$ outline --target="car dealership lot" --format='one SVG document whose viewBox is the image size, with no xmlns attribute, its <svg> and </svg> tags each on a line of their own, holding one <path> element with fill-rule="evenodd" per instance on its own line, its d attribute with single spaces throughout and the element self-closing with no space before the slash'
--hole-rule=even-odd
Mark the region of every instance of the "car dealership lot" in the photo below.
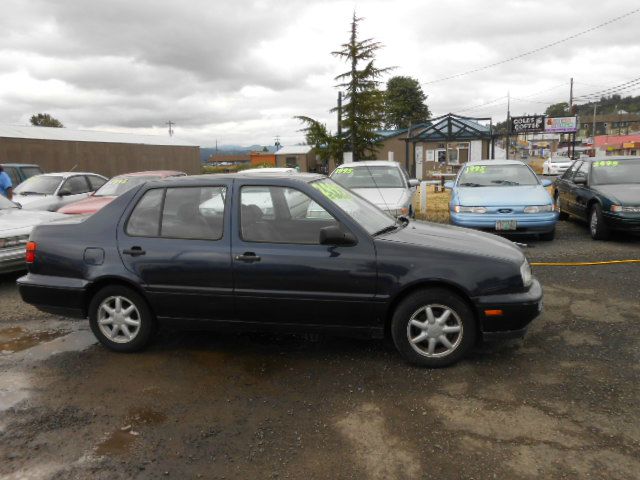
<svg viewBox="0 0 640 480">
<path fill-rule="evenodd" d="M 438 371 L 408 366 L 386 342 L 322 337 L 318 339 L 292 336 L 246 335 L 163 331 L 149 350 L 139 354 L 114 354 L 97 345 L 86 323 L 45 314 L 21 302 L 12 275 L 0 279 L 0 477 L 15 478 L 347 478 L 637 478 L 640 467 L 640 427 L 638 422 L 640 387 L 637 287 L 640 282 L 640 264 L 587 267 L 538 267 L 533 269 L 545 288 L 545 310 L 522 341 L 484 345 L 456 366 Z M 555 242 L 521 238 L 533 263 L 640 258 L 638 237 L 616 236 L 609 242 L 593 242 L 583 224 L 560 221 Z"/>
</svg>

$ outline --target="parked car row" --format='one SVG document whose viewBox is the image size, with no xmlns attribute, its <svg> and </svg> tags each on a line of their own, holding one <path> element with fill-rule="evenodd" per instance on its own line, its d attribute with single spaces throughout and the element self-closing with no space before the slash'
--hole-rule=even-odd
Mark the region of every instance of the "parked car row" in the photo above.
<svg viewBox="0 0 640 480">
<path fill-rule="evenodd" d="M 640 157 L 616 157 L 594 158 L 586 157 L 571 162 L 567 165 L 560 163 L 552 168 L 551 172 L 564 172 L 554 181 L 539 178 L 528 165 L 516 160 L 492 160 L 469 162 L 461 169 L 456 179 L 445 184 L 452 192 L 450 203 L 450 218 L 452 224 L 508 235 L 537 234 L 544 240 L 554 240 L 556 221 L 572 216 L 589 223 L 590 236 L 597 241 L 607 239 L 612 231 L 640 232 Z M 545 187 L 551 187 L 552 195 Z"/>
</svg>

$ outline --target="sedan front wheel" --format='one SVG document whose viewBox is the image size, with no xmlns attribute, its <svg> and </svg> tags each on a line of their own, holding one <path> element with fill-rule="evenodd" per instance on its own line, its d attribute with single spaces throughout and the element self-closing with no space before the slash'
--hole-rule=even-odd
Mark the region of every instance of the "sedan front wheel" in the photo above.
<svg viewBox="0 0 640 480">
<path fill-rule="evenodd" d="M 400 303 L 393 316 L 391 328 L 393 340 L 401 355 L 409 362 L 426 367 L 443 367 L 453 364 L 463 357 L 474 344 L 476 336 L 476 326 L 473 314 L 466 302 L 456 294 L 447 290 L 438 288 L 429 288 L 411 294 Z"/>
</svg>

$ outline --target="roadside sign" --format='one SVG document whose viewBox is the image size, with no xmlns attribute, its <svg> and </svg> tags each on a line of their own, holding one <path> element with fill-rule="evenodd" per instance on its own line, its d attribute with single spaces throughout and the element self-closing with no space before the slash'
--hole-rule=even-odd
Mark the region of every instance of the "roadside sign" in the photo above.
<svg viewBox="0 0 640 480">
<path fill-rule="evenodd" d="M 516 134 L 523 133 L 529 133 L 540 132 L 544 131 L 544 116 L 533 115 L 529 116 L 511 117 L 511 132 Z"/>
<path fill-rule="evenodd" d="M 545 126 L 544 131 L 548 133 L 572 133 L 577 131 L 577 117 L 573 116 L 574 117 L 547 117 L 545 121 Z"/>
</svg>

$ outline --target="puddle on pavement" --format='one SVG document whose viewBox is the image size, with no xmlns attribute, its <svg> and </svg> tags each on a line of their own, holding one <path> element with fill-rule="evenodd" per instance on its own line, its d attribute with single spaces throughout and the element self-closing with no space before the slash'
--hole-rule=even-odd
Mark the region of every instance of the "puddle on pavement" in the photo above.
<svg viewBox="0 0 640 480">
<path fill-rule="evenodd" d="M 123 431 L 119 429 L 111 434 L 108 438 L 98 445 L 96 452 L 99 455 L 118 455 L 126 453 L 131 449 L 137 437 L 133 435 L 128 431 Z"/>
<path fill-rule="evenodd" d="M 145 425 L 156 425 L 165 422 L 167 418 L 166 414 L 153 409 L 149 407 L 140 407 L 142 408 L 132 409 L 124 420 L 124 425 L 111 433 L 108 438 L 99 444 L 96 449 L 96 454 L 110 456 L 117 455 L 121 455 L 129 452 L 140 435 L 139 427 Z"/>
<path fill-rule="evenodd" d="M 8 352 L 12 353 L 28 349 L 40 344 L 65 335 L 68 332 L 60 331 L 30 331 L 17 326 L 0 330 L 0 352 Z"/>
</svg>

